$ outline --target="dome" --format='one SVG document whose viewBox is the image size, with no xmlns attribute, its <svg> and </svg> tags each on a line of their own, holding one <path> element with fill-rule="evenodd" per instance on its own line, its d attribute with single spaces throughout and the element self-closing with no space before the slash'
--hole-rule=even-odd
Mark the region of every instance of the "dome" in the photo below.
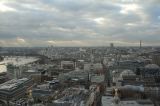
<svg viewBox="0 0 160 106">
<path fill-rule="evenodd" d="M 147 69 L 159 69 L 160 67 L 158 65 L 154 64 L 149 64 L 144 67 Z"/>
<path fill-rule="evenodd" d="M 121 77 L 126 76 L 135 76 L 135 73 L 131 70 L 124 70 L 120 75 Z"/>
</svg>

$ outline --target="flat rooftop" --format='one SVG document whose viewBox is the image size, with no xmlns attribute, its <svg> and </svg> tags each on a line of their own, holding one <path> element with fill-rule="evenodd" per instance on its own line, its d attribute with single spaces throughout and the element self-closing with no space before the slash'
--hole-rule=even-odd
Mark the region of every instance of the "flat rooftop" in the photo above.
<svg viewBox="0 0 160 106">
<path fill-rule="evenodd" d="M 5 65 L 1 65 L 0 63 L 0 73 L 7 72 L 7 67 Z"/>
<path fill-rule="evenodd" d="M 154 106 L 154 104 L 149 100 L 130 100 L 120 101 L 120 104 L 118 105 L 114 105 L 112 101 L 113 101 L 113 97 L 111 96 L 102 96 L 102 106 Z"/>
<path fill-rule="evenodd" d="M 0 84 L 0 90 L 2 90 L 9 91 L 14 89 L 18 87 L 17 86 L 27 81 L 29 79 L 25 78 L 21 78 L 23 79 L 13 79 L 2 84 Z"/>
<path fill-rule="evenodd" d="M 105 81 L 105 76 L 103 75 L 93 75 L 95 76 L 91 76 L 91 82 L 96 83 L 100 83 Z"/>
</svg>

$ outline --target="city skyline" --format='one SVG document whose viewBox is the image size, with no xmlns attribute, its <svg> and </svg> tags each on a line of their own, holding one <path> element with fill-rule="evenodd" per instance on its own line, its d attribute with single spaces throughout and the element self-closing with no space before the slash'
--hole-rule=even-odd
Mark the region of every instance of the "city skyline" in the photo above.
<svg viewBox="0 0 160 106">
<path fill-rule="evenodd" d="M 150 0 L 146 1 L 138 0 L 80 0 L 35 0 L 0 0 L 0 45 L 4 47 L 23 47 L 46 46 L 50 45 L 61 46 L 108 46 L 113 43 L 117 46 L 139 46 L 141 39 L 142 41 L 142 46 L 159 46 L 160 44 L 159 42 L 160 38 L 159 34 L 160 32 L 160 0 Z"/>
</svg>

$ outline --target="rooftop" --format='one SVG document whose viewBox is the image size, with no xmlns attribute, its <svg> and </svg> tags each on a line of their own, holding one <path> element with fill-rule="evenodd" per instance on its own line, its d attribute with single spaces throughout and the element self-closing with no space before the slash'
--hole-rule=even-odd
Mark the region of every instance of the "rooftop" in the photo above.
<svg viewBox="0 0 160 106">
<path fill-rule="evenodd" d="M 131 70 L 127 70 L 129 69 L 125 70 L 120 74 L 121 77 L 126 76 L 134 76 L 136 74 Z"/>
<path fill-rule="evenodd" d="M 154 64 L 149 64 L 144 67 L 147 69 L 160 69 L 160 67 L 158 65 Z"/>
<path fill-rule="evenodd" d="M 91 82 L 95 83 L 99 83 L 105 81 L 105 76 L 103 75 L 93 75 L 95 76 L 91 76 Z"/>
<path fill-rule="evenodd" d="M 5 65 L 0 65 L 0 73 L 7 72 L 7 69 Z"/>
<path fill-rule="evenodd" d="M 15 89 L 17 86 L 23 83 L 28 80 L 27 78 L 24 78 L 20 79 L 13 79 L 2 84 L 0 84 L 0 90 L 7 90 L 7 91 Z"/>
<path fill-rule="evenodd" d="M 137 100 L 139 101 L 134 100 L 130 100 L 120 101 L 120 105 L 115 105 L 112 103 L 113 99 L 113 97 L 111 96 L 102 96 L 102 106 L 154 106 L 152 102 L 149 100 Z"/>
</svg>

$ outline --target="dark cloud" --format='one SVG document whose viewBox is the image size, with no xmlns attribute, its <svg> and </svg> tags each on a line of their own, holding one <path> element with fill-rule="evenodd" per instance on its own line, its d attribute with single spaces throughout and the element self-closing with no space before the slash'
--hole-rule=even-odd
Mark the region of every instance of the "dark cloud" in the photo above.
<svg viewBox="0 0 160 106">
<path fill-rule="evenodd" d="M 61 46 L 65 45 L 69 46 L 74 44 L 78 46 L 101 45 L 105 45 L 111 42 L 117 43 L 119 45 L 135 45 L 141 39 L 149 45 L 159 45 L 159 41 L 160 39 L 159 35 L 160 31 L 160 18 L 159 20 L 160 15 L 159 8 L 160 10 L 159 0 L 150 0 L 145 2 L 138 0 L 101 0 L 38 0 L 16 0 L 12 1 L 8 0 L 0 0 L 0 44 L 3 46 L 16 46 L 20 45 L 27 46 L 46 46 L 52 44 L 56 44 Z M 19 42 L 20 41 L 26 41 L 24 42 Z"/>
</svg>

